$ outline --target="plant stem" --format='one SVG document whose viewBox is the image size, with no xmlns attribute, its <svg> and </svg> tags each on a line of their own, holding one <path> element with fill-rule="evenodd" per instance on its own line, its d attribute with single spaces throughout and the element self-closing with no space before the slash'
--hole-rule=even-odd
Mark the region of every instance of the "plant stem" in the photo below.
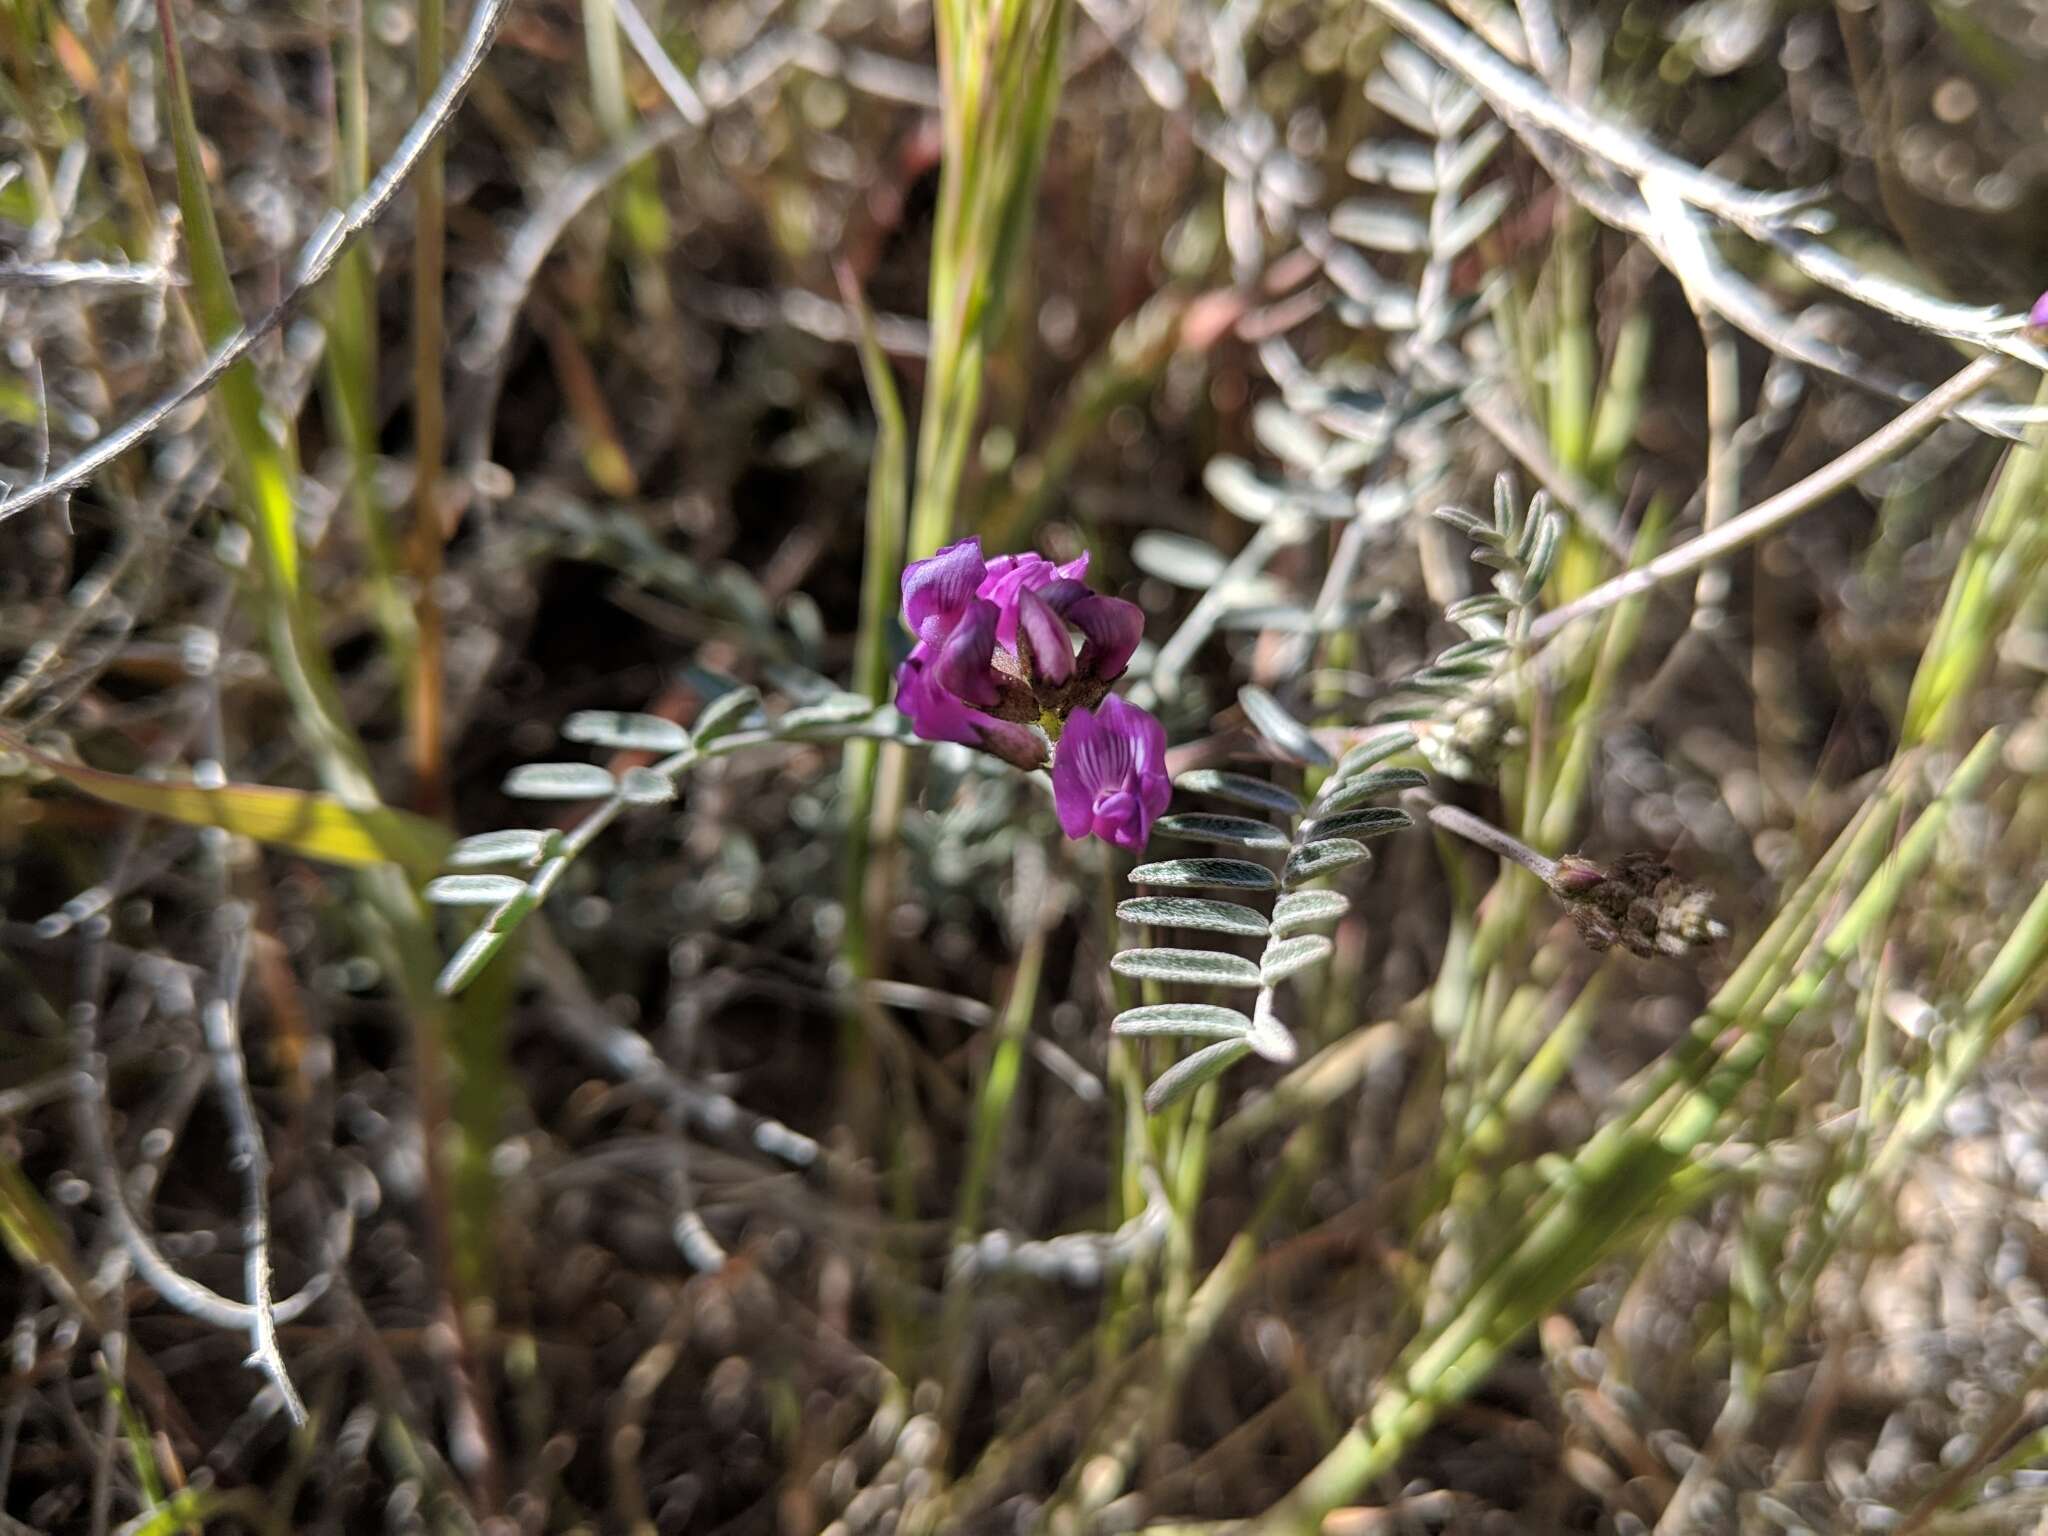
<svg viewBox="0 0 2048 1536">
<path fill-rule="evenodd" d="M 438 594 L 445 536 L 438 492 L 445 433 L 441 362 L 444 346 L 442 301 L 445 249 L 445 182 L 443 150 L 437 143 L 423 155 L 416 178 L 412 302 L 413 451 L 415 464 L 410 558 L 417 618 L 417 637 L 409 693 L 409 745 L 416 807 L 428 814 L 445 815 L 448 797 L 444 739 L 445 656 L 443 619 Z M 417 88 L 423 107 L 442 71 L 445 45 L 444 0 L 421 0 L 417 17 Z"/>
<path fill-rule="evenodd" d="M 1701 568 L 1750 543 L 1808 511 L 1870 469 L 1899 453 L 1956 407 L 1981 391 L 2009 364 L 2005 357 L 1990 353 L 1977 358 L 1854 447 L 1785 490 L 1705 533 L 1541 616 L 1531 628 L 1531 640 L 1544 641 L 1575 620 L 1594 614 L 1673 578 Z"/>
<path fill-rule="evenodd" d="M 1815 955 L 1724 1051 L 1696 1053 L 1681 1069 L 1681 1092 L 1673 1104 L 1656 1090 L 1586 1144 L 1493 1256 L 1476 1268 L 1454 1313 L 1415 1340 L 1370 1410 L 1292 1491 L 1247 1528 L 1253 1532 L 1309 1536 L 1329 1511 L 1351 1500 L 1367 1482 L 1388 1472 L 1443 1408 L 1479 1387 L 1502 1352 L 1643 1222 L 1669 1215 L 1705 1193 L 1712 1182 L 1689 1178 L 1695 1154 L 1766 1060 L 1790 1023 L 1818 998 L 1845 958 L 1880 928 L 1927 863 L 1955 807 L 1976 793 L 1997 760 L 2002 738 L 1995 731 L 1982 739 L 1831 928 Z M 1724 1033 L 1728 1018 L 1712 1011 L 1696 1022 L 1694 1037 L 1714 1042 Z M 1904 775 L 1895 775 L 1891 796 L 1903 797 Z M 1671 1201 L 1677 1182 L 1684 1183 L 1685 1203 Z"/>
<path fill-rule="evenodd" d="M 1555 877 L 1558 864 L 1501 829 L 1457 807 L 1432 803 L 1427 813 L 1428 819 L 1435 825 L 1526 869 L 1547 884 Z"/>
</svg>

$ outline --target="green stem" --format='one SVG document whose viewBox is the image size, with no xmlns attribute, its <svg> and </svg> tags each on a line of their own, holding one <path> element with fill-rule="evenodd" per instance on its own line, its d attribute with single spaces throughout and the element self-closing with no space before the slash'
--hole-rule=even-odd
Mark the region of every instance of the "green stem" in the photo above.
<svg viewBox="0 0 2048 1536">
<path fill-rule="evenodd" d="M 1259 1532 L 1312 1533 L 1330 1510 L 1353 1499 L 1366 1482 L 1387 1472 L 1442 1408 L 1478 1387 L 1504 1349 L 1643 1222 L 1671 1216 L 1673 1183 L 1695 1170 L 1691 1158 L 1756 1074 L 1792 1021 L 1813 1003 L 1845 958 L 1877 931 L 1924 868 L 1955 807 L 1974 795 L 1996 763 L 2001 740 L 1996 731 L 1985 736 L 1914 823 L 1892 856 L 1863 886 L 1806 966 L 1717 1058 L 1696 1057 L 1684 1072 L 1685 1091 L 1668 1110 L 1655 1095 L 1586 1145 L 1523 1224 L 1523 1232 L 1474 1277 L 1461 1304 L 1444 1325 L 1418 1338 L 1369 1412 L 1289 1495 L 1252 1525 Z M 1694 1027 L 1717 1039 L 1727 1023 L 1704 1018 Z M 1695 1196 L 1713 1183 L 1710 1178 L 1685 1181 Z"/>
<path fill-rule="evenodd" d="M 438 141 L 424 152 L 414 177 L 415 217 L 412 281 L 412 352 L 414 485 L 410 552 L 418 624 L 409 703 L 410 746 L 416 805 L 430 814 L 444 814 L 447 802 L 445 751 L 443 622 L 438 595 L 445 537 L 439 495 L 439 474 L 446 440 L 441 364 L 445 345 L 442 300 L 445 258 L 445 154 Z M 417 19 L 416 88 L 422 106 L 435 89 L 444 65 L 446 20 L 443 0 L 420 0 Z"/>
</svg>

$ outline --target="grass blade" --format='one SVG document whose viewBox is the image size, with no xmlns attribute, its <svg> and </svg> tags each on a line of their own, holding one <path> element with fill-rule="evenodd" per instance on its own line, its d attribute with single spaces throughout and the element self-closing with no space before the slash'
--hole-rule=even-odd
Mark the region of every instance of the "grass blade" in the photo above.
<svg viewBox="0 0 2048 1536">
<path fill-rule="evenodd" d="M 195 783 L 150 780 L 87 767 L 47 755 L 12 737 L 0 733 L 0 747 L 23 756 L 73 788 L 96 799 L 192 826 L 215 827 L 321 861 L 362 868 L 396 862 L 417 882 L 429 878 L 441 864 L 451 839 L 438 823 L 389 807 L 353 808 L 329 793 L 241 783 L 209 787 Z"/>
</svg>

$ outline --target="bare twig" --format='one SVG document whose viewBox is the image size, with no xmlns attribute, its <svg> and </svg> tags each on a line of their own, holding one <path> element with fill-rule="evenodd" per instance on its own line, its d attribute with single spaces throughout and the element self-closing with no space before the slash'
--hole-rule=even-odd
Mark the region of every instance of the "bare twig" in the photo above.
<svg viewBox="0 0 2048 1536">
<path fill-rule="evenodd" d="M 1566 82 L 1568 70 L 1567 48 L 1550 0 L 1517 0 L 1517 9 L 1531 63 L 1538 75 L 1554 88 L 1561 88 Z"/>
<path fill-rule="evenodd" d="M 860 334 L 859 318 L 844 305 L 801 288 L 761 290 L 702 282 L 684 290 L 683 302 L 719 321 L 744 330 L 761 330 L 777 324 L 840 345 L 854 342 Z M 922 360 L 929 354 L 930 328 L 923 319 L 891 314 L 872 315 L 876 341 L 887 356 Z"/>
<path fill-rule="evenodd" d="M 2026 336 L 2024 316 L 1943 301 L 1908 285 L 1855 266 L 1792 221 L 1813 200 L 1811 192 L 1760 192 L 1742 188 L 1652 145 L 1625 128 L 1551 92 L 1425 0 L 1369 0 L 1373 7 L 1451 70 L 1465 78 L 1513 126 L 1535 126 L 1567 142 L 1582 153 L 1640 180 L 1665 179 L 1678 197 L 1776 249 L 1809 278 L 1864 305 L 1930 333 L 1971 342 L 2037 368 L 2048 367 L 2048 354 Z"/>
<path fill-rule="evenodd" d="M 249 916 L 245 907 L 231 903 L 219 916 L 225 932 L 223 965 L 218 979 L 219 995 L 202 1008 L 204 1035 L 230 1131 L 231 1166 L 243 1176 L 246 1203 L 244 1210 L 245 1272 L 253 1349 L 250 1361 L 271 1380 L 295 1426 L 306 1423 L 306 1410 L 292 1382 L 278 1346 L 269 1257 L 268 1185 L 270 1168 L 249 1086 L 239 1035 L 239 998 L 247 961 Z"/>
<path fill-rule="evenodd" d="M 548 1004 L 539 1012 L 557 1036 L 628 1081 L 638 1085 L 681 1122 L 747 1145 L 798 1170 L 808 1168 L 827 1155 L 818 1143 L 776 1120 L 747 1111 L 726 1095 L 687 1083 L 661 1060 L 646 1037 L 614 1022 L 575 962 L 542 920 L 527 922 L 532 975 L 541 982 Z"/>
<path fill-rule="evenodd" d="M 14 288 L 45 289 L 65 287 L 103 287 L 159 291 L 167 286 L 182 286 L 164 267 L 137 264 L 57 260 L 29 262 L 7 259 L 0 262 L 0 289 Z"/>
<path fill-rule="evenodd" d="M 78 1094 L 78 1120 L 89 1150 L 95 1155 L 101 1196 L 115 1228 L 116 1237 L 140 1277 L 166 1301 L 183 1313 L 211 1326 L 237 1331 L 250 1331 L 255 1325 L 255 1308 L 225 1297 L 175 1271 L 137 1222 L 122 1192 L 103 1124 L 103 1086 L 95 1074 L 91 1091 Z M 329 1275 L 316 1275 L 302 1290 L 271 1307 L 273 1322 L 289 1322 L 304 1314 L 329 1289 Z"/>
<path fill-rule="evenodd" d="M 263 338 L 273 332 L 330 270 L 346 246 L 379 218 L 435 139 L 446 128 L 490 46 L 511 0 L 478 0 L 460 49 L 425 107 L 376 178 L 347 210 L 331 214 L 302 246 L 290 284 L 281 299 L 258 318 L 224 337 L 196 373 L 57 470 L 0 500 L 0 522 L 75 487 L 151 436 L 182 406 L 211 388 Z"/>
<path fill-rule="evenodd" d="M 702 98 L 667 53 L 634 0 L 613 0 L 616 21 L 630 44 L 684 120 L 694 127 L 703 128 L 710 118 Z"/>
<path fill-rule="evenodd" d="M 995 1011 L 990 1005 L 978 999 L 947 993 L 913 983 L 873 978 L 860 984 L 862 993 L 876 1003 L 951 1018 L 971 1028 L 989 1028 L 995 1021 Z M 1104 1097 L 1101 1080 L 1052 1040 L 1034 1033 L 1026 1042 L 1030 1055 L 1086 1102 L 1097 1102 Z"/>
<path fill-rule="evenodd" d="M 14 1118 L 44 1104 L 71 1097 L 87 1089 L 86 1080 L 75 1070 L 63 1069 L 32 1080 L 16 1088 L 0 1090 L 0 1119 Z"/>
<path fill-rule="evenodd" d="M 1703 491 L 1703 534 L 1711 535 L 1733 516 L 1740 496 L 1742 456 L 1735 439 L 1740 411 L 1739 358 L 1732 330 L 1709 297 L 1711 261 L 1701 217 L 1691 207 L 1670 194 L 1667 182 L 1645 181 L 1644 196 L 1660 226 L 1678 232 L 1668 247 L 1680 282 L 1700 329 L 1706 365 L 1707 462 Z M 1727 566 L 1716 563 L 1702 569 L 1695 587 L 1693 623 L 1702 629 L 1714 629 L 1721 621 L 1729 583 Z"/>
<path fill-rule="evenodd" d="M 1920 398 L 1922 387 L 1828 340 L 1817 323 L 1827 312 L 1819 307 L 1794 315 L 1782 311 L 1759 287 L 1718 256 L 1706 236 L 1705 221 L 1670 185 L 1649 177 L 1634 191 L 1591 173 L 1574 158 L 1565 142 L 1541 130 L 1524 133 L 1524 146 L 1564 192 L 1602 222 L 1636 237 L 1653 257 L 1680 279 L 1691 297 L 1780 358 L 1845 379 L 1859 387 L 1907 404 Z M 1988 402 L 1956 407 L 1955 417 L 1988 434 L 2015 438 L 2020 428 L 2041 418 L 2037 406 Z M 1665 216 L 1670 208 L 1684 209 L 1684 218 Z"/>
<path fill-rule="evenodd" d="M 929 72 L 867 49 L 844 49 L 820 35 L 784 30 L 764 36 L 729 63 L 707 62 L 691 90 L 706 116 L 695 120 L 681 111 L 651 119 L 559 178 L 527 213 L 496 268 L 483 280 L 470 333 L 462 344 L 462 367 L 478 381 L 464 410 L 468 425 L 458 451 L 458 461 L 471 466 L 485 463 L 517 318 L 546 258 L 576 215 L 641 160 L 696 133 L 701 124 L 796 67 L 843 81 L 849 87 L 881 98 L 935 107 L 938 92 Z M 618 16 L 633 41 L 623 4 Z M 801 325 L 797 315 L 785 312 L 783 319 Z"/>
<path fill-rule="evenodd" d="M 998 1228 L 954 1245 L 947 1263 L 947 1279 L 952 1285 L 993 1275 L 1016 1274 L 1035 1280 L 1065 1283 L 1079 1289 L 1093 1288 L 1157 1252 L 1167 1236 L 1173 1208 L 1155 1171 L 1148 1166 L 1140 1170 L 1146 1196 L 1144 1206 L 1115 1230 L 1107 1232 L 1071 1232 L 1047 1239 L 1025 1239 Z"/>
<path fill-rule="evenodd" d="M 251 1331 L 256 1324 L 255 1308 L 225 1297 L 175 1271 L 143 1229 L 131 1206 L 106 1123 L 104 1061 L 96 1047 L 96 1008 L 83 1003 L 72 1021 L 75 1045 L 80 1059 L 73 1119 L 93 1168 L 94 1181 L 119 1245 L 140 1278 L 177 1310 L 212 1326 L 235 1331 Z M 306 1312 L 328 1289 L 331 1277 L 325 1273 L 313 1277 L 302 1290 L 271 1307 L 273 1322 L 289 1322 Z M 353 1206 L 339 1214 L 332 1247 L 335 1263 L 348 1249 L 353 1231 Z M 89 920 L 93 929 L 106 924 L 102 917 Z"/>
<path fill-rule="evenodd" d="M 1956 406 L 1985 387 L 2009 362 L 1996 354 L 1979 357 L 1851 449 L 1788 488 L 1707 533 L 1601 585 L 1580 598 L 1541 616 L 1531 628 L 1531 640 L 1545 640 L 1573 621 L 1604 610 L 1672 578 L 1696 570 L 1765 535 L 1808 510 L 1870 468 L 1897 453 Z"/>
</svg>

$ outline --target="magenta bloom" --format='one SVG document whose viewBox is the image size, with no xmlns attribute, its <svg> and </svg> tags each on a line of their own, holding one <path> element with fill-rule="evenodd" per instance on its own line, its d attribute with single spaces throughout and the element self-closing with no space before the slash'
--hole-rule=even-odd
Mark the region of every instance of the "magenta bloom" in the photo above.
<svg viewBox="0 0 2048 1536">
<path fill-rule="evenodd" d="M 918 641 L 898 675 L 898 704 L 919 737 L 974 745 L 1027 768 L 1043 764 L 1046 746 L 1033 727 L 1065 720 L 1072 711 L 1098 704 L 1127 665 L 1142 635 L 1142 615 L 1135 605 L 1091 592 L 1083 582 L 1087 556 L 1060 566 L 1032 552 L 983 560 L 979 540 L 970 537 L 908 567 L 902 576 L 903 617 Z"/>
<path fill-rule="evenodd" d="M 1086 552 L 1068 564 L 1058 565 L 1032 551 L 1014 555 L 1000 555 L 987 562 L 984 576 L 975 594 L 996 604 L 999 611 L 997 639 L 1005 647 L 1015 646 L 1019 620 L 1019 605 L 1024 593 L 1039 593 L 1056 582 L 1069 581 L 1079 584 L 1085 575 L 1090 560 Z M 978 538 L 965 541 L 979 554 Z"/>
<path fill-rule="evenodd" d="M 2034 303 L 2029 314 L 2029 325 L 2036 329 L 2048 329 L 2048 292 L 2044 292 Z"/>
<path fill-rule="evenodd" d="M 897 703 L 916 735 L 928 741 L 954 742 L 983 750 L 1027 771 L 1043 766 L 1047 748 L 1043 736 L 1029 726 L 1000 719 L 973 707 L 943 685 L 940 676 L 921 643 L 899 671 Z"/>
<path fill-rule="evenodd" d="M 921 643 L 942 642 L 976 595 L 986 573 L 977 538 L 946 547 L 929 558 L 915 561 L 905 571 L 901 581 L 905 622 Z"/>
<path fill-rule="evenodd" d="M 1052 772 L 1056 810 L 1065 834 L 1074 840 L 1093 835 L 1134 852 L 1145 845 L 1153 821 L 1165 810 L 1171 791 L 1165 768 L 1166 735 L 1158 719 L 1120 697 L 1108 696 L 1096 710 L 1077 708 L 1069 717 L 1061 736 Z"/>
</svg>

